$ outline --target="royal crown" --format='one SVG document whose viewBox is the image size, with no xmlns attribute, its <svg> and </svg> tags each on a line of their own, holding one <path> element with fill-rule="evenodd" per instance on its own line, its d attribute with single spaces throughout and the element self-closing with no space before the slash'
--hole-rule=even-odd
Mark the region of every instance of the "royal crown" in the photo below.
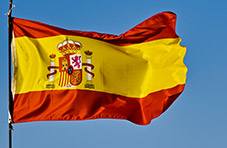
<svg viewBox="0 0 227 148">
<path fill-rule="evenodd" d="M 59 43 L 57 47 L 60 53 L 62 53 L 63 56 L 76 53 L 82 46 L 83 45 L 79 42 L 66 39 L 66 40 L 60 43 Z"/>
</svg>

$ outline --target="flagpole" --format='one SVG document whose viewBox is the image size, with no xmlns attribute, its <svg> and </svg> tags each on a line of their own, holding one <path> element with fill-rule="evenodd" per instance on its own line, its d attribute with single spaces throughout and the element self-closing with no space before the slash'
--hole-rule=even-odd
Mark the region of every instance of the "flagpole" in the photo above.
<svg viewBox="0 0 227 148">
<path fill-rule="evenodd" d="M 13 127 L 12 122 L 13 124 L 12 120 L 13 121 L 12 117 L 13 105 L 12 93 L 11 88 L 11 50 L 12 34 L 12 18 L 11 16 L 13 4 L 12 0 L 9 0 L 9 4 L 8 21 L 8 68 L 9 72 L 8 77 L 9 89 L 8 87 L 9 91 L 8 93 L 9 97 L 9 107 L 8 105 L 9 111 L 9 148 L 12 148 L 12 133 Z"/>
</svg>

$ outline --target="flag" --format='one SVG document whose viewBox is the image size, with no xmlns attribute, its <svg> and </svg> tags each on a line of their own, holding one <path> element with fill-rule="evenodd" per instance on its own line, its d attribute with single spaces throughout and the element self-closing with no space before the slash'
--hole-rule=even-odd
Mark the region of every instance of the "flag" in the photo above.
<svg viewBox="0 0 227 148">
<path fill-rule="evenodd" d="M 187 69 L 183 61 L 186 50 L 186 48 L 180 45 L 181 40 L 175 32 L 176 16 L 173 12 L 164 12 L 153 16 L 126 32 L 120 35 L 115 35 L 93 32 L 68 30 L 49 25 L 39 22 L 17 18 L 13 18 L 13 40 L 12 44 L 13 62 L 14 69 L 12 90 L 13 94 L 13 111 L 12 115 L 14 123 L 37 121 L 69 120 L 110 119 L 122 119 L 130 121 L 136 124 L 145 125 L 149 124 L 151 120 L 159 116 L 169 108 L 170 106 L 183 91 L 185 85 Z"/>
</svg>

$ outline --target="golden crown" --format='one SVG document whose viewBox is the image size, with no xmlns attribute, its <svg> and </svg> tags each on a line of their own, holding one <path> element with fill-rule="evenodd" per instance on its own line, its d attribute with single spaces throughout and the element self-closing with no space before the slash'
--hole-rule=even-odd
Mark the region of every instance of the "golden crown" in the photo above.
<svg viewBox="0 0 227 148">
<path fill-rule="evenodd" d="M 63 57 L 64 56 L 68 54 L 72 54 L 75 53 L 82 48 L 82 44 L 79 42 L 66 39 L 66 40 L 60 43 L 59 43 L 57 47 L 60 53 L 62 53 Z"/>
</svg>

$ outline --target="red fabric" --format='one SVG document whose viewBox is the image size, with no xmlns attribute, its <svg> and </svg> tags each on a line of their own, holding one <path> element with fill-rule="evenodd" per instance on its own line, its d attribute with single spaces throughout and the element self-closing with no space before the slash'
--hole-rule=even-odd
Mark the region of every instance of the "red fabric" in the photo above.
<svg viewBox="0 0 227 148">
<path fill-rule="evenodd" d="M 47 91 L 33 92 L 22 94 L 18 94 L 14 96 L 14 110 L 13 115 L 14 123 L 37 121 L 65 120 L 82 120 L 103 118 L 120 119 L 125 119 L 137 124 L 144 125 L 150 124 L 151 120 L 161 115 L 174 101 L 184 89 L 184 85 L 178 85 L 178 86 L 168 89 L 152 93 L 147 96 L 143 98 L 131 98 L 108 93 L 92 91 L 82 90 L 63 90 Z"/>
<path fill-rule="evenodd" d="M 93 32 L 77 31 L 71 30 L 67 30 L 60 28 L 48 25 L 43 23 L 27 20 L 16 18 L 13 19 L 13 26 L 14 34 L 15 38 L 25 36 L 35 38 L 40 38 L 61 35 L 71 35 L 87 37 L 100 40 L 117 45 L 127 45 L 145 42 L 159 39 L 168 38 L 174 38 L 178 37 L 175 32 L 176 15 L 174 13 L 170 12 L 164 12 L 153 16 L 133 28 L 122 34 L 118 36 L 109 34 L 105 34 Z"/>
</svg>

